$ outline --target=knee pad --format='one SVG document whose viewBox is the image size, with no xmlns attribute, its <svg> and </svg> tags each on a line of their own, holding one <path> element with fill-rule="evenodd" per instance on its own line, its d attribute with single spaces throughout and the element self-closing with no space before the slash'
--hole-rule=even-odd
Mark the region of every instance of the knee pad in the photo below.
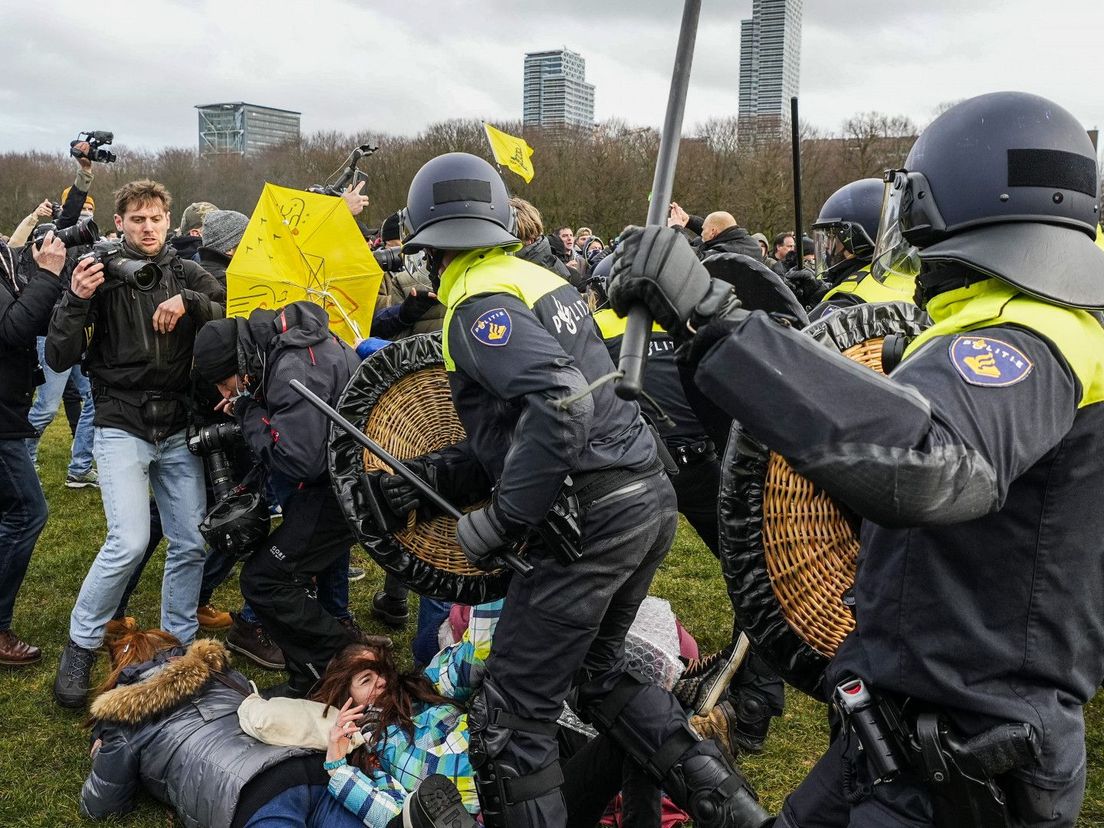
<svg viewBox="0 0 1104 828">
<path fill-rule="evenodd" d="M 519 758 L 523 758 L 511 744 L 515 734 L 521 732 L 538 735 L 554 741 L 557 723 L 528 719 L 509 712 L 504 695 L 495 683 L 491 675 L 487 674 L 481 687 L 473 699 L 468 713 L 469 733 L 469 758 L 475 773 L 477 791 L 485 826 L 489 828 L 510 828 L 510 812 L 519 810 L 512 807 L 552 792 L 562 784 L 563 778 L 558 759 L 533 772 L 521 774 Z"/>
</svg>

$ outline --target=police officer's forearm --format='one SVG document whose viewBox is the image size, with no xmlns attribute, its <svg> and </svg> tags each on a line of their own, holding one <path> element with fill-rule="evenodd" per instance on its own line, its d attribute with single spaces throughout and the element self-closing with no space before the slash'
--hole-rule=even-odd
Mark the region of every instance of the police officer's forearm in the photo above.
<svg viewBox="0 0 1104 828">
<path fill-rule="evenodd" d="M 934 422 L 930 403 L 914 389 L 894 382 L 846 358 L 798 332 L 778 326 L 762 313 L 753 313 L 740 323 L 734 334 L 720 341 L 701 361 L 694 379 L 703 392 L 759 439 L 786 458 L 794 468 L 867 519 L 886 526 L 957 523 L 984 515 L 999 506 L 1000 498 L 994 469 L 985 456 Z"/>
</svg>

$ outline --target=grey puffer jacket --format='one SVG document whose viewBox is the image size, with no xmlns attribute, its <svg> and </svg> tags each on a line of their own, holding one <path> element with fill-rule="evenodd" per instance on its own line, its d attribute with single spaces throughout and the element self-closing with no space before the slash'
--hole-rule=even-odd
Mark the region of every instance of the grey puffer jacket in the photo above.
<svg viewBox="0 0 1104 828">
<path fill-rule="evenodd" d="M 230 828 L 244 786 L 257 775 L 290 758 L 311 752 L 307 749 L 267 746 L 246 735 L 238 724 L 237 709 L 245 695 L 215 679 L 216 672 L 228 675 L 231 681 L 247 687 L 245 677 L 229 669 L 229 654 L 220 642 L 199 639 L 185 653 L 181 647 L 163 651 L 155 660 L 124 670 L 119 686 L 95 699 L 90 712 L 96 723 L 92 734 L 103 741 L 81 792 L 81 811 L 87 818 L 98 819 L 130 812 L 139 782 L 156 798 L 174 808 L 180 823 L 188 828 Z"/>
</svg>

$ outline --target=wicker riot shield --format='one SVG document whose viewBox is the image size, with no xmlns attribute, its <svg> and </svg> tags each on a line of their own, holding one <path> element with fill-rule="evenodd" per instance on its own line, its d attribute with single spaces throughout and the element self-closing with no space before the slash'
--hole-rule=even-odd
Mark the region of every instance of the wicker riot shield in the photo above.
<svg viewBox="0 0 1104 828">
<path fill-rule="evenodd" d="M 392 343 L 365 360 L 347 386 L 338 405 L 339 412 L 398 459 L 407 460 L 458 442 L 466 436 L 452 404 L 442 356 L 440 333 L 418 335 Z M 333 486 L 343 510 L 359 542 L 377 563 L 421 595 L 473 605 L 505 596 L 509 571 L 486 573 L 469 565 L 455 539 L 455 520 L 441 515 L 424 520 L 412 515 L 407 527 L 389 534 L 374 522 L 361 493 L 360 474 L 389 469 L 337 427 L 331 427 L 329 458 Z"/>
<path fill-rule="evenodd" d="M 822 677 L 826 664 L 854 625 L 853 614 L 844 601 L 854 581 L 859 519 L 840 506 L 734 423 L 722 465 L 722 480 L 719 507 L 722 566 L 738 622 L 753 641 L 759 654 L 790 684 L 823 701 Z M 915 337 L 929 324 L 925 314 L 908 303 L 862 304 L 838 310 L 808 326 L 805 331 L 826 345 L 875 370 L 882 371 L 882 342 L 889 333 Z"/>
</svg>

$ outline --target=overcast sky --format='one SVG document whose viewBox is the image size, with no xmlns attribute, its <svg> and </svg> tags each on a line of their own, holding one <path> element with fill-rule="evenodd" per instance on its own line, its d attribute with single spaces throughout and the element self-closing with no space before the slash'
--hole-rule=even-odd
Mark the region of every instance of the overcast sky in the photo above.
<svg viewBox="0 0 1104 828">
<path fill-rule="evenodd" d="M 585 56 L 588 80 L 596 85 L 596 119 L 620 118 L 634 125 L 659 126 L 663 118 L 682 4 L 681 0 L 311 0 L 146 0 L 136 3 L 59 0 L 48 4 L 4 3 L 0 57 L 0 150 L 61 150 L 82 129 L 112 129 L 119 144 L 152 148 L 197 145 L 197 104 L 240 100 L 302 112 L 302 130 L 414 134 L 431 122 L 452 118 L 478 118 L 501 122 L 521 119 L 523 53 L 565 46 Z M 1000 89 L 1018 89 L 1048 96 L 1070 110 L 1087 128 L 1104 127 L 1104 0 L 805 0 L 800 95 L 802 119 L 826 131 L 838 131 L 846 115 L 872 110 L 905 115 L 924 125 L 940 103 Z M 751 16 L 751 0 L 704 0 L 683 131 L 711 117 L 735 116 L 737 107 L 740 19 Z"/>
</svg>

